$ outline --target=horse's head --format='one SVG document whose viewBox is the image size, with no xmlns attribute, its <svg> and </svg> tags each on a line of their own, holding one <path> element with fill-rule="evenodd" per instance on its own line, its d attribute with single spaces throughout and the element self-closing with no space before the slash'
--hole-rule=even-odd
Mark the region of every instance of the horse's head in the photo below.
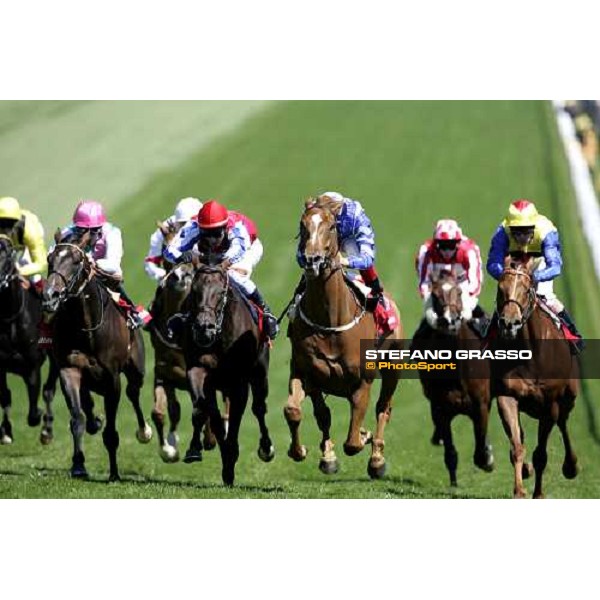
<svg viewBox="0 0 600 600">
<path fill-rule="evenodd" d="M 342 205 L 326 196 L 321 196 L 317 198 L 309 198 L 305 204 L 305 210 L 300 221 L 300 251 L 305 259 L 306 269 L 308 273 L 312 272 L 315 277 L 319 275 L 321 270 L 332 266 L 338 253 L 339 249 L 336 227 L 336 217 Z"/>
<path fill-rule="evenodd" d="M 19 275 L 16 267 L 16 251 L 13 246 L 11 240 L 8 236 L 0 234 L 0 290 L 1 290 L 9 286 L 12 281 Z"/>
<path fill-rule="evenodd" d="M 192 282 L 194 275 L 194 269 L 193 265 L 188 263 L 189 264 L 181 264 L 173 268 L 169 273 L 164 282 L 165 289 L 170 291 L 176 295 L 181 295 L 186 294 L 190 291 Z"/>
<path fill-rule="evenodd" d="M 48 276 L 43 289 L 43 305 L 45 312 L 54 313 L 62 303 L 69 298 L 76 297 L 82 292 L 92 275 L 92 266 L 84 250 L 90 243 L 90 233 L 85 233 L 82 237 L 70 236 L 61 240 L 59 230 L 55 236 L 55 246 L 48 258 Z"/>
<path fill-rule="evenodd" d="M 195 273 L 189 298 L 189 305 L 192 324 L 192 336 L 195 344 L 202 348 L 210 347 L 215 343 L 221 332 L 229 290 L 229 276 L 226 270 L 218 266 L 199 265 Z"/>
<path fill-rule="evenodd" d="M 510 339 L 515 339 L 517 335 L 532 313 L 535 307 L 536 293 L 532 274 L 534 267 L 533 259 L 529 258 L 526 262 L 518 261 L 511 257 L 506 257 L 504 271 L 498 282 L 496 308 L 499 320 L 499 330 L 501 336 Z"/>
<path fill-rule="evenodd" d="M 452 334 L 456 334 L 460 328 L 462 321 L 462 301 L 461 290 L 454 274 L 447 271 L 443 271 L 437 276 L 432 277 L 432 285 L 431 289 L 432 299 L 432 306 L 437 316 L 437 326 L 439 330 Z"/>
</svg>

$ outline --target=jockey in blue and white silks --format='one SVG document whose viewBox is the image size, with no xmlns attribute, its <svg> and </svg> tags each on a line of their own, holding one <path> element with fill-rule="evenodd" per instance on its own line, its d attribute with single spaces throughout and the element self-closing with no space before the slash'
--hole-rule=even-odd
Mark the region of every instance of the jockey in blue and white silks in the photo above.
<svg viewBox="0 0 600 600">
<path fill-rule="evenodd" d="M 546 304 L 567 326 L 574 335 L 581 337 L 571 317 L 555 294 L 552 281 L 561 274 L 563 263 L 559 233 L 553 222 L 539 213 L 531 201 L 520 199 L 510 205 L 508 215 L 498 227 L 493 235 L 487 261 L 487 271 L 494 279 L 498 280 L 504 271 L 504 261 L 507 256 L 517 253 L 525 257 L 534 257 L 536 266 L 532 276 L 536 286 L 536 292 L 545 299 Z"/>
<path fill-rule="evenodd" d="M 196 250 L 204 255 L 208 264 L 217 264 L 226 263 L 229 276 L 245 294 L 255 304 L 263 311 L 267 336 L 272 340 L 276 337 L 278 330 L 277 321 L 251 277 L 253 269 L 262 255 L 262 245 L 258 239 L 254 224 L 244 215 L 230 211 L 213 199 L 203 205 L 196 218 L 187 222 L 164 251 L 163 255 L 166 260 L 172 263 L 190 262 Z"/>
</svg>

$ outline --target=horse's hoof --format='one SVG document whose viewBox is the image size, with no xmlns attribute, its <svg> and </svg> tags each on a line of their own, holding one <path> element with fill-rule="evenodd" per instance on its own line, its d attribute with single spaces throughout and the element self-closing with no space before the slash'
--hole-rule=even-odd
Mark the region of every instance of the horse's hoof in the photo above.
<svg viewBox="0 0 600 600">
<path fill-rule="evenodd" d="M 259 458 L 264 462 L 270 462 L 274 459 L 275 455 L 274 445 L 271 445 L 266 449 L 259 445 L 257 452 Z"/>
<path fill-rule="evenodd" d="M 168 444 L 166 444 L 160 448 L 159 454 L 164 463 L 174 463 L 179 461 L 179 454 L 178 449 Z"/>
<path fill-rule="evenodd" d="M 42 416 L 42 412 L 39 408 L 35 414 L 29 414 L 27 418 L 27 422 L 29 427 L 36 427 L 40 425 L 41 423 Z"/>
<path fill-rule="evenodd" d="M 177 448 L 179 444 L 180 439 L 178 433 L 171 430 L 168 434 L 167 439 L 167 443 L 171 446 L 175 448 Z"/>
<path fill-rule="evenodd" d="M 534 468 L 532 464 L 533 463 L 525 463 L 523 464 L 522 473 L 522 477 L 523 479 L 527 479 L 533 476 L 534 472 Z"/>
<path fill-rule="evenodd" d="M 70 474 L 71 478 L 76 479 L 81 479 L 83 480 L 88 479 L 89 476 L 85 467 L 83 466 L 73 466 L 71 469 Z"/>
<path fill-rule="evenodd" d="M 146 422 L 143 428 L 139 428 L 136 432 L 136 437 L 139 443 L 146 444 L 150 442 L 152 438 L 153 433 L 152 432 L 152 428 Z"/>
<path fill-rule="evenodd" d="M 450 487 L 453 488 L 457 488 L 458 486 L 457 479 L 455 478 L 450 480 Z"/>
<path fill-rule="evenodd" d="M 336 458 L 332 460 L 321 459 L 319 463 L 319 470 L 326 475 L 330 475 L 335 474 L 339 471 L 339 462 Z"/>
<path fill-rule="evenodd" d="M 434 432 L 430 440 L 431 445 L 436 446 L 443 446 L 443 439 Z"/>
<path fill-rule="evenodd" d="M 478 457 L 474 457 L 474 464 L 480 469 L 486 472 L 492 472 L 495 467 L 494 455 L 490 452 L 486 454 L 480 460 Z"/>
<path fill-rule="evenodd" d="M 184 463 L 189 464 L 202 461 L 202 451 L 193 449 L 188 449 L 183 460 Z"/>
<path fill-rule="evenodd" d="M 102 429 L 103 425 L 103 421 L 101 417 L 95 416 L 94 418 L 86 421 L 86 432 L 91 435 L 95 435 Z"/>
<path fill-rule="evenodd" d="M 528 496 L 527 495 L 524 489 L 520 490 L 515 490 L 513 494 L 513 498 L 516 499 L 524 499 Z"/>
<path fill-rule="evenodd" d="M 13 442 L 13 438 L 10 436 L 6 434 L 3 434 L 0 438 L 0 445 L 11 445 Z"/>
<path fill-rule="evenodd" d="M 288 450 L 288 456 L 296 462 L 301 462 L 305 460 L 307 456 L 308 452 L 307 448 L 303 445 L 296 449 L 292 447 Z"/>
<path fill-rule="evenodd" d="M 215 449 L 216 445 L 217 445 L 216 438 L 213 437 L 211 438 L 204 436 L 202 443 L 203 449 L 207 451 L 211 451 Z"/>
<path fill-rule="evenodd" d="M 46 430 L 42 430 L 40 434 L 40 443 L 43 445 L 49 445 L 53 440 L 53 434 L 50 432 Z"/>
<path fill-rule="evenodd" d="M 566 479 L 573 479 L 577 476 L 579 471 L 577 463 L 569 463 L 565 462 L 562 467 L 562 471 L 563 475 Z"/>
<path fill-rule="evenodd" d="M 387 465 L 385 461 L 380 464 L 374 465 L 369 461 L 368 468 L 368 474 L 371 479 L 381 479 L 385 476 L 387 469 Z"/>
<path fill-rule="evenodd" d="M 113 473 L 109 474 L 108 482 L 110 483 L 114 483 L 122 481 L 121 480 L 121 478 L 118 472 L 117 473 Z"/>
<path fill-rule="evenodd" d="M 222 480 L 225 486 L 230 487 L 234 486 L 235 475 L 233 469 L 229 470 L 224 468 L 222 471 Z"/>
</svg>

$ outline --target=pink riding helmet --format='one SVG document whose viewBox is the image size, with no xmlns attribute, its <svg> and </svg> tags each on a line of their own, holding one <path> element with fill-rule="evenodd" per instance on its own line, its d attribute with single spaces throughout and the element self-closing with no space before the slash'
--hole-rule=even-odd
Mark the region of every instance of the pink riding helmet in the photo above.
<svg viewBox="0 0 600 600">
<path fill-rule="evenodd" d="M 77 206 L 73 216 L 73 222 L 75 226 L 83 228 L 94 228 L 103 226 L 107 221 L 102 203 L 92 200 L 81 200 Z"/>
</svg>

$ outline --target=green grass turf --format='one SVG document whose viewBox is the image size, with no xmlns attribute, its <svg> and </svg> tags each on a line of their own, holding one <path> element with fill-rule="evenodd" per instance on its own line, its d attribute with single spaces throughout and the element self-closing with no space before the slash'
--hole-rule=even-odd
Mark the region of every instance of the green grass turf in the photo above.
<svg viewBox="0 0 600 600">
<path fill-rule="evenodd" d="M 523 196 L 537 200 L 538 207 L 559 225 L 565 250 L 565 273 L 556 288 L 588 337 L 599 337 L 598 288 L 581 234 L 565 162 L 549 104 L 537 102 L 285 102 L 271 105 L 177 164 L 156 173 L 128 198 L 116 198 L 109 217 L 124 230 L 126 287 L 135 300 L 148 302 L 154 290 L 141 265 L 155 220 L 169 215 L 176 198 L 192 193 L 204 198 L 216 197 L 250 215 L 258 223 L 266 254 L 254 277 L 275 310 L 282 310 L 300 274 L 294 259 L 296 229 L 304 197 L 316 192 L 335 189 L 362 201 L 374 223 L 378 246 L 377 264 L 385 285 L 399 303 L 407 332 L 413 333 L 421 313 L 413 264 L 414 253 L 440 217 L 457 217 L 466 233 L 480 243 L 485 261 L 490 237 L 512 199 Z M 348 425 L 349 409 L 345 399 L 328 398 L 333 411 L 333 437 L 338 443 L 341 472 L 328 479 L 318 471 L 319 435 L 309 401 L 305 405 L 302 435 L 310 453 L 305 463 L 295 464 L 286 455 L 290 437 L 282 413 L 286 399 L 289 343 L 283 334 L 277 341 L 272 355 L 268 422 L 278 455 L 271 464 L 262 464 L 256 456 L 258 429 L 249 409 L 243 422 L 236 488 L 226 489 L 221 484 L 219 454 L 206 452 L 203 464 L 162 464 L 155 441 L 144 447 L 135 442 L 133 411 L 123 397 L 118 421 L 121 438 L 119 459 L 124 482 L 107 486 L 107 459 L 100 436 L 85 438 L 89 482 L 71 481 L 67 475 L 72 451 L 66 411 L 60 393 L 56 400 L 56 441 L 44 449 L 37 442 L 37 431 L 26 428 L 24 394 L 14 394 L 15 444 L 0 448 L 0 497 L 96 497 L 341 498 L 383 497 L 388 498 L 504 498 L 512 495 L 512 472 L 508 459 L 508 446 L 494 405 L 490 428 L 497 468 L 491 475 L 480 472 L 472 464 L 473 441 L 470 423 L 464 418 L 455 419 L 454 432 L 460 458 L 457 490 L 450 490 L 441 449 L 430 446 L 431 425 L 428 404 L 416 379 L 402 382 L 396 395 L 393 418 L 386 432 L 387 479 L 372 483 L 366 473 L 368 450 L 353 458 L 344 456 L 341 448 Z M 567 481 L 561 476 L 562 446 L 557 429 L 551 436 L 545 488 L 550 498 L 600 497 L 599 437 L 596 430 L 598 382 L 589 381 L 569 422 L 582 470 L 576 481 Z M 184 449 L 190 436 L 189 399 L 179 394 L 185 411 L 180 432 Z M 148 380 L 143 397 L 145 412 L 150 416 L 152 352 L 148 350 Z M 481 304 L 490 309 L 496 288 L 486 276 Z M 536 435 L 536 423 L 523 417 L 530 457 Z M 374 426 L 373 401 L 366 422 Z"/>
</svg>

